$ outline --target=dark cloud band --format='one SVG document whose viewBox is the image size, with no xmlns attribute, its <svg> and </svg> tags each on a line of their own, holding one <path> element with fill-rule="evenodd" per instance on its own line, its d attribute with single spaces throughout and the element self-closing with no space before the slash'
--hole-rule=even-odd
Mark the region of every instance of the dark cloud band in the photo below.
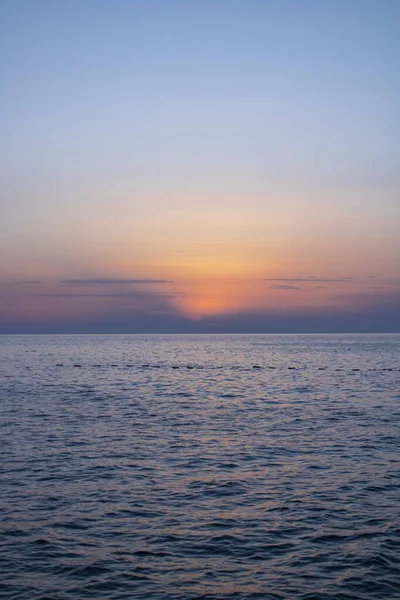
<svg viewBox="0 0 400 600">
<path fill-rule="evenodd" d="M 170 284 L 174 283 L 173 281 L 161 279 L 109 279 L 105 278 L 103 279 L 72 279 L 62 280 L 60 283 L 64 285 L 77 286 L 92 286 L 115 285 L 140 284 Z"/>
<path fill-rule="evenodd" d="M 310 276 L 310 277 L 283 278 L 265 278 L 264 281 L 275 282 L 309 282 L 313 283 L 318 282 L 350 282 L 355 280 L 350 277 L 333 278 L 321 277 L 314 277 Z"/>
</svg>

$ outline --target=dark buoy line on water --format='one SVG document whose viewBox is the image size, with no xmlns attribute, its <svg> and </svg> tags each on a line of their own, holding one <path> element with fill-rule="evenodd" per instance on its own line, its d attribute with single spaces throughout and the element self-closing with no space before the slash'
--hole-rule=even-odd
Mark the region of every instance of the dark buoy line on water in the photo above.
<svg viewBox="0 0 400 600">
<path fill-rule="evenodd" d="M 145 364 L 138 365 L 138 368 L 147 369 L 153 369 L 170 368 L 174 370 L 184 369 L 189 370 L 197 370 L 207 368 L 203 365 L 193 365 L 189 364 L 185 365 L 165 365 L 145 363 Z M 393 372 L 400 371 L 400 368 L 386 367 L 372 369 L 370 368 L 364 370 L 360 368 L 352 368 L 347 371 L 349 373 L 376 372 Z M 94 368 L 133 368 L 136 366 L 132 363 L 120 364 L 114 363 L 107 365 L 95 364 L 86 366 Z M 275 370 L 280 367 L 270 365 L 266 366 L 256 364 L 249 367 L 244 367 L 243 370 L 252 370 L 256 371 L 266 369 Z M 56 363 L 55 367 L 66 367 L 71 366 L 75 368 L 84 368 L 83 363 L 74 363 L 71 365 L 66 365 L 63 363 Z M 281 369 L 303 371 L 307 369 L 307 366 L 286 366 Z M 339 367 L 331 370 L 335 372 L 347 372 L 343 367 Z M 329 371 L 328 367 L 325 366 L 316 368 L 317 371 Z M 240 367 L 233 365 L 230 369 L 239 369 Z M 224 368 L 220 367 L 210 366 L 209 369 Z"/>
</svg>

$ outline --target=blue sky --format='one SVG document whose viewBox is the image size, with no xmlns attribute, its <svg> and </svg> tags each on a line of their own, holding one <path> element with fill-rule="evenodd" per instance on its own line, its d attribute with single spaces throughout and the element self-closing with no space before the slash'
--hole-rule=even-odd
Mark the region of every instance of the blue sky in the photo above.
<svg viewBox="0 0 400 600">
<path fill-rule="evenodd" d="M 1 99 L 0 236 L 0 291 L 5 299 L 0 317 L 3 328 L 45 325 L 47 311 L 55 328 L 78 321 L 84 329 L 90 321 L 90 310 L 64 290 L 61 281 L 68 279 L 167 279 L 174 282 L 174 300 L 162 305 L 163 290 L 148 284 L 161 303 L 151 310 L 136 297 L 134 315 L 195 321 L 225 316 L 274 314 L 278 307 L 298 315 L 317 306 L 322 310 L 346 311 L 380 302 L 399 295 L 399 113 L 400 4 L 395 0 L 257 0 L 238 1 L 68 0 L 3 0 L 0 5 L 0 67 L 4 93 Z M 355 286 L 307 286 L 301 290 L 266 287 L 264 279 L 307 277 L 351 278 Z M 97 323 L 129 320 L 116 291 L 110 295 L 107 287 L 107 301 L 92 297 Z M 41 292 L 22 286 L 25 280 L 41 281 Z M 365 285 L 371 274 L 379 279 L 379 285 Z"/>
</svg>

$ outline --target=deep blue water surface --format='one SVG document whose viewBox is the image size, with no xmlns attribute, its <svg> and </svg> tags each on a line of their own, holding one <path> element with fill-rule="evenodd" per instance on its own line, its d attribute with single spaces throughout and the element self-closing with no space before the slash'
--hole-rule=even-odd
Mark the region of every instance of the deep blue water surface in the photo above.
<svg viewBox="0 0 400 600">
<path fill-rule="evenodd" d="M 363 600 L 400 598 L 399 556 L 400 546 L 399 499 L 400 336 L 4 336 L 0 337 L 0 478 L 1 545 L 0 550 L 0 597 L 11 600 L 148 599 L 152 600 L 237 599 Z"/>
</svg>

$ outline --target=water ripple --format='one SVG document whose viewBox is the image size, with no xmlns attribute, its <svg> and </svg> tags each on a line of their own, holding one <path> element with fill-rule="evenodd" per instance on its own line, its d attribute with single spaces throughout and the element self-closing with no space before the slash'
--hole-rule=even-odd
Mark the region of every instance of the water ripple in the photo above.
<svg viewBox="0 0 400 600">
<path fill-rule="evenodd" d="M 1 569 L 0 595 L 7 600 L 120 600 L 124 599 L 179 600 L 293 600 L 386 600 L 400 598 L 398 503 L 400 483 L 399 436 L 400 336 L 1 336 L 0 341 L 0 396 L 2 400 L 0 477 Z"/>
</svg>

